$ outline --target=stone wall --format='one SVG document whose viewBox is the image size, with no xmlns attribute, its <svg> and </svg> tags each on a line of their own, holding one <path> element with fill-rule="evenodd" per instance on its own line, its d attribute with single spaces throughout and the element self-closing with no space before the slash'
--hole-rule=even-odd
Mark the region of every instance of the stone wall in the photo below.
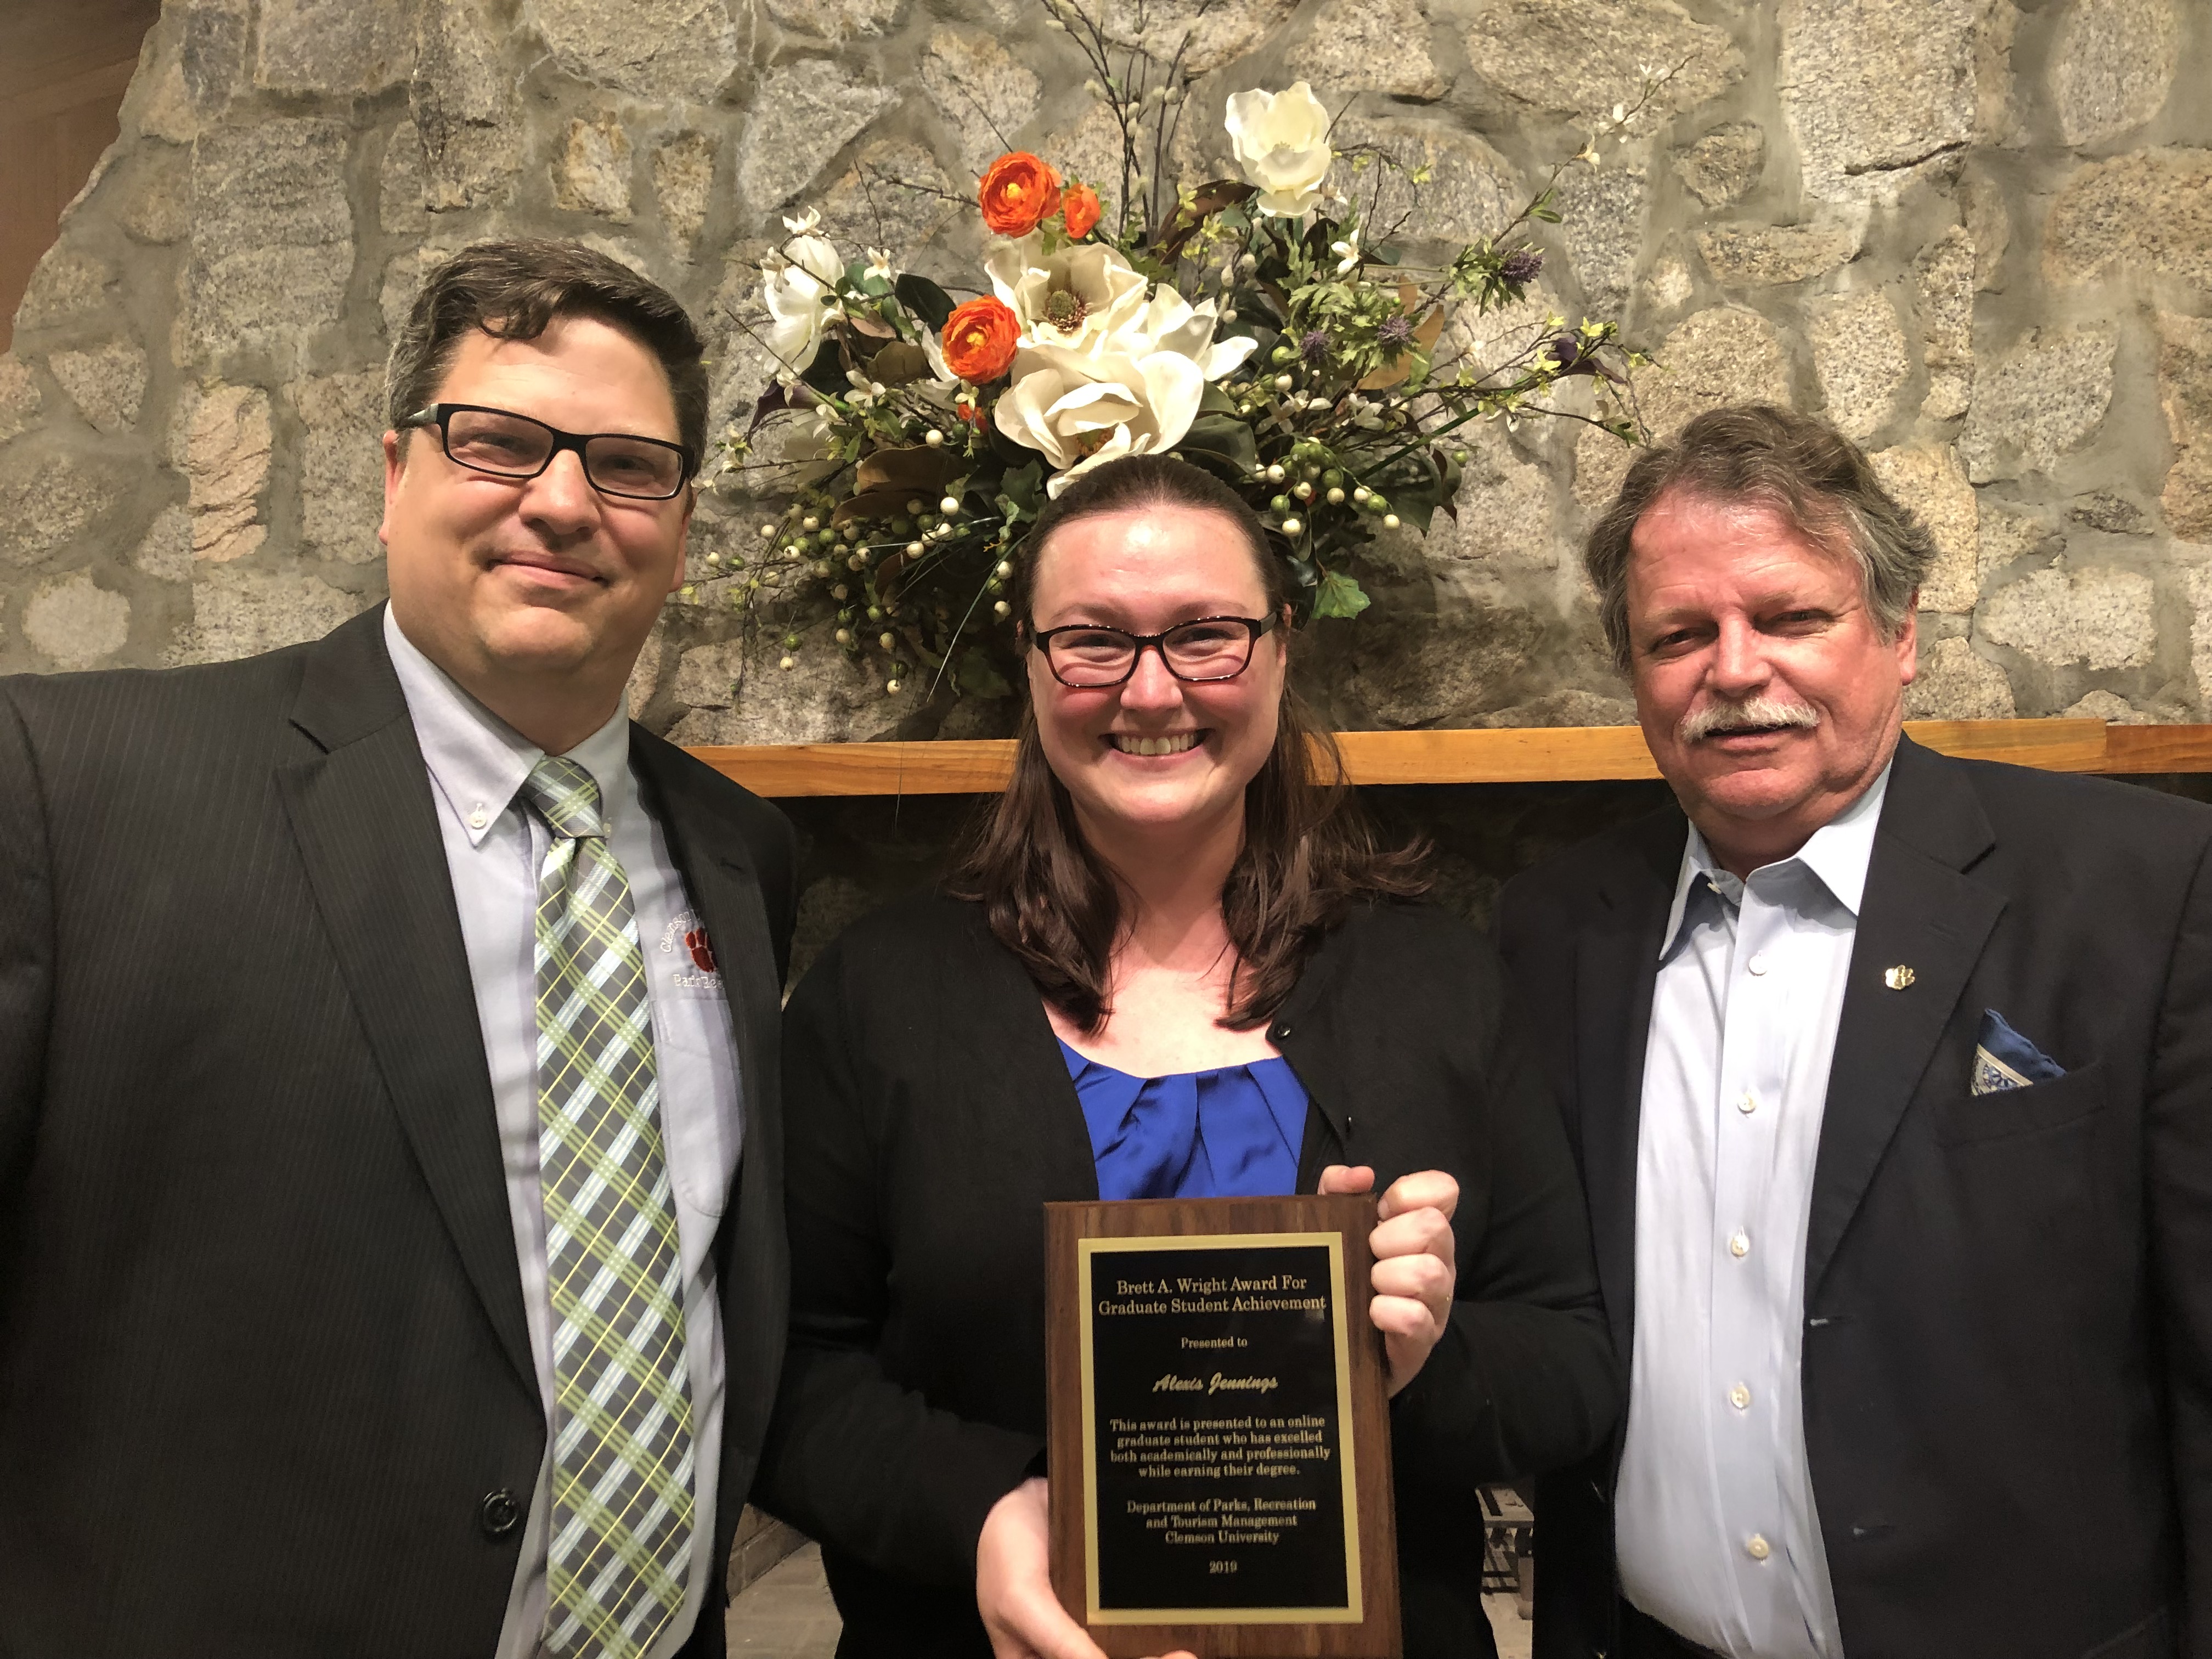
<svg viewBox="0 0 2212 1659">
<path fill-rule="evenodd" d="M 2212 6 L 2179 0 L 1085 0 L 1165 56 L 1192 30 L 1190 101 L 1176 159 L 1187 175 L 1226 171 L 1219 112 L 1231 91 L 1310 76 L 1353 136 L 1431 164 L 1431 217 L 1465 234 L 1493 222 L 1655 65 L 1682 67 L 1596 166 L 1569 169 L 1545 283 L 1559 309 L 1611 308 L 1659 359 L 1640 397 L 1660 429 L 1716 401 L 1760 395 L 1828 412 L 1931 522 L 1944 556 L 1925 593 L 1919 714 L 2212 719 Z M 0 372 L 0 672 L 216 659 L 315 635 L 380 597 L 378 378 L 390 331 L 425 262 L 472 238 L 507 230 L 583 236 L 651 271 L 708 321 L 720 410 L 742 407 L 761 382 L 753 265 L 784 213 L 816 203 L 842 246 L 929 245 L 925 270 L 972 279 L 973 217 L 896 180 L 960 193 L 1006 138 L 1099 177 L 1108 149 L 1081 57 L 1036 0 L 169 0 L 123 108 L 122 131 L 33 281 Z M 1331 714 L 1346 726 L 1597 723 L 1627 718 L 1624 685 L 1600 653 L 1573 548 L 1626 460 L 1602 433 L 1537 422 L 1482 430 L 1454 521 L 1390 547 L 1368 617 L 1312 630 L 1303 671 Z M 641 718 L 685 741 L 768 740 L 1003 730 L 1010 714 L 890 696 L 815 644 L 778 673 L 782 628 L 753 629 L 703 556 L 743 545 L 759 520 L 748 502 L 715 499 L 698 516 L 699 585 L 671 608 L 633 688 Z"/>
</svg>

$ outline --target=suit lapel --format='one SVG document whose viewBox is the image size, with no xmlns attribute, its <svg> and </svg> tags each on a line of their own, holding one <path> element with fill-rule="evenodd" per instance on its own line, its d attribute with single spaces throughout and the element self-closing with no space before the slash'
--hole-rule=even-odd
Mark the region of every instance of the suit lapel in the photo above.
<svg viewBox="0 0 2212 1659">
<path fill-rule="evenodd" d="M 1905 740 L 1900 742 L 1874 845 L 1836 1039 L 1817 1158 L 1806 1249 L 1804 1281 L 1808 1307 L 1931 1057 L 2005 902 L 2002 896 L 1964 873 L 1994 842 L 1990 826 L 1959 766 Z M 1885 975 L 1898 966 L 1911 969 L 1912 981 L 1903 989 L 1892 988 Z"/>
<path fill-rule="evenodd" d="M 1617 1352 L 1629 1354 L 1633 1328 L 1636 1182 L 1643 1074 L 1660 947 L 1686 835 L 1686 823 L 1670 808 L 1632 826 L 1634 855 L 1613 869 L 1597 896 L 1601 908 L 1596 922 L 1580 935 L 1577 945 L 1577 1056 L 1582 1152 L 1601 1286 Z"/>
<path fill-rule="evenodd" d="M 382 639 L 380 605 L 314 647 L 291 718 L 325 752 L 277 770 L 277 784 L 324 922 L 385 1085 L 465 1267 L 501 1344 L 533 1401 L 538 1398 L 496 1121 L 473 988 L 427 771 Z"/>
</svg>

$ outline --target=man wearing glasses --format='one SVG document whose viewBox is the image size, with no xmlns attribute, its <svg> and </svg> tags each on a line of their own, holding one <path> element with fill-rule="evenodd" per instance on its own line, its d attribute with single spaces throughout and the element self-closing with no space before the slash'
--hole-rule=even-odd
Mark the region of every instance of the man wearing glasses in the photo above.
<svg viewBox="0 0 2212 1659">
<path fill-rule="evenodd" d="M 665 597 L 678 585 L 708 401 L 698 336 L 673 298 L 614 261 L 569 244 L 515 241 L 472 246 L 430 276 L 390 357 L 385 525 L 391 602 L 314 643 L 216 667 L 0 682 L 0 1652 L 669 1656 L 720 1651 L 723 1563 L 757 1458 L 781 1352 L 787 1281 L 777 1099 L 777 1008 L 794 907 L 793 836 L 779 812 L 627 720 L 623 687 Z"/>
</svg>

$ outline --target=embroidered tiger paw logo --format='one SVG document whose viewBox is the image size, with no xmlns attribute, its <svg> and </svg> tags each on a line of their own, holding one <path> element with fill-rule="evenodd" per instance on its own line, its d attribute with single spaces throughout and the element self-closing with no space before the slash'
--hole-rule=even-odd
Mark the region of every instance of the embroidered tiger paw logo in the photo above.
<svg viewBox="0 0 2212 1659">
<path fill-rule="evenodd" d="M 705 929 L 692 929 L 684 934 L 684 942 L 695 964 L 702 973 L 712 974 L 718 972 L 715 958 Z"/>
</svg>

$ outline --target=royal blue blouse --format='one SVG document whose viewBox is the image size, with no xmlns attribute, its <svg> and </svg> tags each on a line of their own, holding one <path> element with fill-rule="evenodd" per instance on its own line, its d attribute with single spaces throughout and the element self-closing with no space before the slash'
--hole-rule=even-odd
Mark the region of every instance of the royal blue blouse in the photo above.
<svg viewBox="0 0 2212 1659">
<path fill-rule="evenodd" d="M 1211 1070 L 1151 1079 L 1139 1078 L 1087 1058 L 1062 1042 L 1060 1047 L 1086 1121 L 1102 1199 L 1279 1195 L 1295 1192 L 1309 1098 L 1288 1061 L 1278 1057 Z"/>
</svg>

